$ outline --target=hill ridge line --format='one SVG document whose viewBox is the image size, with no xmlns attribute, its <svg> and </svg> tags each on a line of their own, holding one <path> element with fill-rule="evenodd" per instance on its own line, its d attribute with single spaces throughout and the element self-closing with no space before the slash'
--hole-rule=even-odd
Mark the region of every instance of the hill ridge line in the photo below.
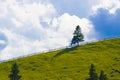
<svg viewBox="0 0 120 80">
<path fill-rule="evenodd" d="M 0 63 L 6 62 L 14 60 L 21 58 L 23 58 L 35 55 L 44 53 L 51 52 L 63 49 L 68 48 L 73 48 L 69 46 L 65 46 L 63 47 L 57 48 L 45 50 L 46 51 L 37 52 L 29 54 L 24 55 L 22 56 L 14 57 L 10 59 L 5 60 L 1 60 Z M 79 47 L 81 45 L 91 44 L 90 43 L 102 41 L 107 40 L 118 38 L 120 38 L 118 35 L 117 37 L 111 38 L 107 38 L 96 40 L 85 42 L 84 42 L 80 44 L 79 43 Z M 74 47 L 74 46 L 73 45 L 73 47 Z"/>
</svg>

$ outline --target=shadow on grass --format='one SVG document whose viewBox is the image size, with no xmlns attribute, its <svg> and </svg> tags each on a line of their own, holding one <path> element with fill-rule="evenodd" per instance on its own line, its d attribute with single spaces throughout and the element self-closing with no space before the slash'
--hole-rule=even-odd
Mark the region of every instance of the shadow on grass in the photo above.
<svg viewBox="0 0 120 80">
<path fill-rule="evenodd" d="M 66 48 L 62 50 L 52 57 L 58 57 L 64 54 L 72 51 L 77 49 L 78 46 L 71 48 Z"/>
</svg>

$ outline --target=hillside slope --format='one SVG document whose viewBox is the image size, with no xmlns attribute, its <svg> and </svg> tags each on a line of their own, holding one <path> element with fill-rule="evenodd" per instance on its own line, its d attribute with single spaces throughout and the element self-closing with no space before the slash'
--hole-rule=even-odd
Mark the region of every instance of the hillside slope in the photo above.
<svg viewBox="0 0 120 80">
<path fill-rule="evenodd" d="M 77 47 L 69 49 L 66 49 L 55 51 L 42 54 L 39 54 L 23 58 L 20 58 L 12 61 L 1 63 L 0 64 L 0 80 L 9 80 L 8 76 L 10 73 L 12 63 L 17 62 L 17 63 L 19 66 L 20 74 L 22 77 L 22 79 L 20 80 L 84 80 L 88 78 L 89 77 L 88 72 L 89 74 L 89 69 L 91 64 L 94 64 L 97 72 L 99 75 L 100 71 L 100 70 L 104 70 L 104 71 L 107 75 L 109 79 L 110 80 L 120 80 L 120 38 L 117 38 L 113 39 L 107 40 L 96 42 L 95 42 Z"/>
</svg>

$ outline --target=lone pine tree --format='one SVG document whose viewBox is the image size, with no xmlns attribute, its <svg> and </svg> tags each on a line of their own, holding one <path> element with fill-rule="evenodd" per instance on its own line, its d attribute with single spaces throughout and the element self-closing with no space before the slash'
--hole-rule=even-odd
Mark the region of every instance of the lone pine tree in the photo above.
<svg viewBox="0 0 120 80">
<path fill-rule="evenodd" d="M 91 76 L 86 80 L 98 80 L 98 76 L 95 70 L 95 68 L 93 64 L 91 64 L 89 75 Z"/>
<path fill-rule="evenodd" d="M 9 76 L 10 80 L 20 80 L 21 76 L 19 74 L 18 66 L 15 62 L 12 66 L 11 70 L 11 74 Z"/>
<path fill-rule="evenodd" d="M 99 80 L 108 80 L 107 76 L 105 76 L 107 75 L 103 73 L 105 72 L 101 70 L 101 71 L 100 75 Z"/>
<path fill-rule="evenodd" d="M 71 44 L 72 45 L 77 43 L 78 46 L 80 41 L 81 42 L 84 41 L 84 37 L 81 31 L 81 29 L 79 25 L 77 26 L 76 27 L 76 28 L 73 34 L 74 35 L 72 39 Z"/>
</svg>

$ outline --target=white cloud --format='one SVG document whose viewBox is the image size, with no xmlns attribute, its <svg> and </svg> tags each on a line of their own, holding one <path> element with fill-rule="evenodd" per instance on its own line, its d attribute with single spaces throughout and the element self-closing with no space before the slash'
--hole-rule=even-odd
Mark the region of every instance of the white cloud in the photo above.
<svg viewBox="0 0 120 80">
<path fill-rule="evenodd" d="M 4 40 L 0 40 L 0 44 L 5 44 L 5 41 Z"/>
<path fill-rule="evenodd" d="M 58 17 L 56 17 L 56 11 L 54 7 L 51 3 L 35 3 L 37 2 L 31 3 L 24 2 L 22 3 L 18 2 L 15 0 L 9 1 L 11 0 L 7 0 L 5 3 L 9 13 L 5 15 L 8 16 L 3 19 L 10 20 L 13 25 L 14 26 L 7 27 L 5 26 L 0 28 L 0 30 L 3 34 L 4 33 L 8 40 L 7 46 L 0 52 L 0 60 L 4 60 L 9 59 L 13 57 L 17 57 L 22 55 L 26 55 L 28 54 L 46 50 L 50 49 L 57 48 L 69 45 L 70 42 L 73 35 L 73 32 L 76 26 L 79 25 L 81 26 L 83 34 L 85 35 L 85 39 L 86 41 L 90 41 L 96 39 L 96 33 L 92 24 L 88 19 L 84 18 L 80 19 L 79 17 L 74 15 L 70 15 L 69 13 L 65 13 L 62 15 Z M 43 23 L 45 24 L 42 24 Z"/>
<path fill-rule="evenodd" d="M 110 11 L 109 12 L 109 13 L 114 14 L 118 8 L 119 10 L 120 8 L 120 0 L 104 0 L 106 1 L 102 0 L 101 0 L 100 4 L 92 7 L 93 12 L 96 13 L 99 8 L 103 8 Z"/>
<path fill-rule="evenodd" d="M 5 2 L 4 1 L 0 1 L 0 18 L 4 18 L 7 14 L 7 7 L 5 6 L 7 6 Z"/>
<path fill-rule="evenodd" d="M 81 18 L 81 19 L 78 17 L 74 15 L 72 16 L 67 13 L 63 14 L 61 17 L 57 18 L 59 19 L 57 20 L 59 25 L 58 24 L 59 27 L 58 32 L 63 33 L 62 36 L 63 36 L 69 39 L 70 40 L 72 38 L 73 34 L 74 31 L 76 26 L 79 25 L 81 26 L 82 31 L 85 36 L 85 40 L 88 41 L 93 39 L 93 37 L 94 39 L 96 35 L 93 33 L 95 33 L 94 28 L 92 24 L 89 20 L 85 18 Z M 87 39 L 89 36 L 89 40 Z"/>
<path fill-rule="evenodd" d="M 8 59 L 9 59 L 13 57 L 17 57 L 23 55 L 27 55 L 27 54 L 36 52 L 45 50 L 42 46 L 41 42 L 37 40 L 33 41 L 29 39 L 26 39 L 28 38 L 21 35 L 15 33 L 7 29 L 2 29 L 2 31 L 8 39 L 8 43 L 6 48 L 1 51 L 0 58 L 1 60 Z"/>
<path fill-rule="evenodd" d="M 11 20 L 11 23 L 14 25 L 9 24 L 10 22 L 9 23 L 5 22 L 7 24 L 11 26 L 7 27 L 3 25 L 1 26 L 4 26 L 0 28 L 0 30 L 3 34 L 4 33 L 8 40 L 8 44 L 7 44 L 6 48 L 5 48 L 1 51 L 0 52 L 0 59 L 2 60 L 7 59 L 18 56 L 23 55 L 30 53 L 36 52 L 44 50 L 46 50 L 46 48 L 44 48 L 45 44 L 41 41 L 40 41 L 44 36 L 43 37 L 43 32 L 46 31 L 42 25 L 40 23 L 41 21 L 45 21 L 48 24 L 49 21 L 47 20 L 52 19 L 53 15 L 54 17 L 55 11 L 55 10 L 51 3 L 43 3 L 45 4 L 39 3 L 22 3 L 15 1 L 17 0 L 13 0 L 11 1 L 7 0 L 2 3 L 4 5 L 0 7 L 6 7 L 9 13 L 5 15 L 4 19 L 7 20 Z M 2 9 L 1 11 L 5 9 L 0 8 Z M 0 15 L 2 15 L 1 13 L 0 11 Z M 1 41 L 2 43 L 4 42 L 2 41 Z M 9 57 L 8 55 L 9 53 Z"/>
<path fill-rule="evenodd" d="M 21 27 L 23 24 L 14 18 L 11 19 L 11 20 L 16 27 Z"/>
</svg>

